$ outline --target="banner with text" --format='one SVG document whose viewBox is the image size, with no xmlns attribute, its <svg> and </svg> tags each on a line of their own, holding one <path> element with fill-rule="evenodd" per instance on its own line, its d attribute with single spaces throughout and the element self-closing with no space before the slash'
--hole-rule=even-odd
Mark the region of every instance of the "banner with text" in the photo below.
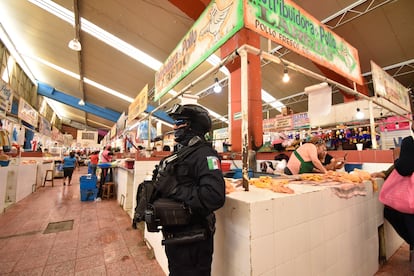
<svg viewBox="0 0 414 276">
<path fill-rule="evenodd" d="M 302 128 L 306 128 L 310 126 L 310 122 L 309 117 L 307 112 L 302 112 L 304 113 L 300 113 L 294 114 L 292 116 L 292 120 L 293 128 L 296 129 Z"/>
<path fill-rule="evenodd" d="M 266 119 L 263 120 L 263 132 L 266 133 L 271 132 L 275 132 L 291 130 L 293 129 L 292 120 L 292 115 L 288 115 L 286 116 L 277 116 L 276 118 Z"/>
<path fill-rule="evenodd" d="M 0 114 L 6 115 L 4 114 L 7 112 L 11 112 L 11 110 L 13 95 L 12 91 L 8 84 L 2 80 L 0 80 Z"/>
<path fill-rule="evenodd" d="M 116 124 L 117 133 L 120 134 L 123 132 L 126 127 L 127 116 L 126 116 L 125 112 L 123 112 L 117 121 Z"/>
<path fill-rule="evenodd" d="M 57 141 L 62 142 L 63 140 L 63 135 L 60 131 L 59 129 L 54 126 L 52 126 L 52 130 L 51 137 L 53 141 Z"/>
<path fill-rule="evenodd" d="M 266 1 L 248 0 L 244 0 L 245 14 L 245 26 L 263 36 L 309 59 L 362 85 L 363 81 L 361 75 L 358 53 L 356 49 L 292 1 L 290 0 L 270 0 Z"/>
<path fill-rule="evenodd" d="M 154 99 L 158 100 L 176 85 L 180 81 L 211 55 L 243 26 L 243 12 L 241 0 L 217 0 L 211 2 L 198 19 L 186 35 L 182 39 L 155 75 L 155 92 Z"/>
<path fill-rule="evenodd" d="M 394 104 L 404 109 L 409 112 L 411 112 L 411 108 L 409 94 L 408 89 L 406 88 L 396 80 L 392 76 L 385 72 L 382 68 L 372 61 L 371 62 L 371 67 L 372 77 L 374 88 L 376 95 L 384 98 L 388 100 Z"/>
<path fill-rule="evenodd" d="M 19 101 L 18 114 L 18 118 L 19 118 L 24 121 L 31 125 L 31 126 L 38 127 L 38 112 L 29 104 L 22 98 L 20 98 Z"/>
<path fill-rule="evenodd" d="M 39 133 L 40 133 L 48 137 L 50 137 L 52 136 L 51 123 L 45 118 L 40 116 L 39 127 Z"/>
<path fill-rule="evenodd" d="M 111 127 L 110 131 L 110 135 L 109 138 L 112 139 L 117 135 L 117 131 L 116 124 L 115 125 Z"/>
<path fill-rule="evenodd" d="M 263 122 L 263 132 L 267 133 L 270 132 L 275 132 L 289 130 L 304 128 L 308 128 L 310 124 L 308 114 L 307 112 L 302 112 L 304 113 L 300 113 L 284 116 L 280 115 L 275 117 L 276 118 L 264 119 Z"/>
<path fill-rule="evenodd" d="M 132 121 L 137 118 L 140 114 L 146 110 L 148 102 L 148 83 L 138 94 L 134 100 L 130 105 L 128 111 L 127 126 Z"/>
</svg>

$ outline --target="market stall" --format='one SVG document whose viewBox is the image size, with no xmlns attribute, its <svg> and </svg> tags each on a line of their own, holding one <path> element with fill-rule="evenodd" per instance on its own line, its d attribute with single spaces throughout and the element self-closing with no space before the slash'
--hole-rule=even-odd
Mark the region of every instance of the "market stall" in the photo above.
<svg viewBox="0 0 414 276">
<path fill-rule="evenodd" d="M 213 266 L 213 275 L 262 275 L 266 274 L 285 275 L 351 275 L 355 274 L 372 275 L 377 271 L 379 266 L 378 261 L 379 247 L 378 242 L 378 227 L 383 223 L 382 206 L 378 200 L 378 192 L 374 192 L 370 181 L 364 181 L 362 195 L 356 195 L 346 199 L 337 195 L 332 187 L 313 185 L 306 185 L 302 183 L 290 184 L 289 187 L 294 190 L 294 194 L 287 194 L 275 193 L 268 190 L 252 187 L 248 193 L 237 191 L 229 194 L 224 207 L 217 212 L 217 222 L 216 242 Z M 402 243 L 394 231 L 387 240 L 387 250 L 394 252 Z"/>
<path fill-rule="evenodd" d="M 403 242 L 395 231 L 384 221 L 382 213 L 383 206 L 378 200 L 378 191 L 384 181 L 375 179 L 376 186 L 369 180 L 360 179 L 355 183 L 322 180 L 320 174 L 313 179 L 297 176 L 284 183 L 294 193 L 282 193 L 274 192 L 265 187 L 259 188 L 251 181 L 258 178 L 250 178 L 251 186 L 249 192 L 245 192 L 240 185 L 234 185 L 234 191 L 227 195 L 225 206 L 216 212 L 217 220 L 212 275 L 261 275 L 265 274 L 304 275 L 311 273 L 317 275 L 350 275 L 354 274 L 373 275 L 379 268 L 379 256 L 378 227 L 385 223 L 385 246 L 388 259 L 399 247 Z M 158 262 L 167 274 L 168 264 L 161 241 L 162 237 L 161 233 L 152 233 L 145 231 L 145 239 L 148 245 L 153 251 Z M 137 160 L 134 181 L 134 189 L 152 171 L 158 160 Z M 267 176 L 277 181 L 287 179 Z M 241 160 L 235 160 L 236 165 L 241 165 Z M 362 173 L 368 179 L 367 172 Z M 240 183 L 240 179 L 232 181 Z"/>
</svg>

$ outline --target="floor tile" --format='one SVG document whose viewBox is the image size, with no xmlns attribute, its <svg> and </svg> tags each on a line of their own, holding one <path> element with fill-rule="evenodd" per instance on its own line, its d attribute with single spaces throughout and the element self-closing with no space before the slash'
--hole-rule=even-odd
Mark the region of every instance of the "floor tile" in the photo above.
<svg viewBox="0 0 414 276">
<path fill-rule="evenodd" d="M 44 270 L 43 275 L 52 276 L 70 275 L 74 275 L 75 271 L 75 260 L 70 260 L 68 261 L 52 264 L 47 265 Z"/>
<path fill-rule="evenodd" d="M 91 255 L 87 257 L 83 258 L 80 258 L 76 259 L 75 272 L 78 272 L 91 269 L 97 267 L 99 267 L 105 265 L 103 254 L 94 254 L 96 255 Z"/>
</svg>

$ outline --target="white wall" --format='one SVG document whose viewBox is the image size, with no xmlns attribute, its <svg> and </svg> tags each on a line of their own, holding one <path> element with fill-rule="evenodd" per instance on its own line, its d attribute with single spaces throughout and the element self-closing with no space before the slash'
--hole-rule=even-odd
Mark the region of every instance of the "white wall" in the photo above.
<svg viewBox="0 0 414 276">
<path fill-rule="evenodd" d="M 78 130 L 77 133 L 77 137 L 76 144 L 77 147 L 86 148 L 97 148 L 99 147 L 98 142 L 98 132 L 96 131 L 90 131 Z"/>
<path fill-rule="evenodd" d="M 364 114 L 364 120 L 369 119 L 369 100 L 360 100 L 351 102 L 333 105 L 329 114 L 325 116 L 321 116 L 310 118 L 310 124 L 312 127 L 327 126 L 336 125 L 341 123 L 345 123 L 357 120 L 356 117 L 356 109 L 359 108 Z M 381 117 L 381 113 L 388 116 L 392 116 L 396 115 L 386 109 L 379 106 L 373 103 L 373 115 L 375 119 Z M 382 99 L 375 99 L 384 105 L 390 108 L 396 112 L 407 113 L 396 107 Z"/>
</svg>

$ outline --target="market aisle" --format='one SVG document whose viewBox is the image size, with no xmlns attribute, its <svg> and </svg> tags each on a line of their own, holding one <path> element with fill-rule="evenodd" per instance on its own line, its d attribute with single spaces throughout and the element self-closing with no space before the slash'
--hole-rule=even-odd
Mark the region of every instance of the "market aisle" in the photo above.
<svg viewBox="0 0 414 276">
<path fill-rule="evenodd" d="M 116 200 L 104 200 L 100 202 L 89 201 L 85 202 L 80 201 L 79 176 L 86 174 L 88 168 L 83 167 L 75 170 L 72 186 L 62 186 L 62 179 L 55 179 L 55 186 L 51 187 L 50 185 L 40 189 L 20 202 L 9 207 L 0 217 L 0 275 L 148 275 L 161 276 L 165 275 L 155 259 L 149 258 L 150 252 L 144 244 L 142 231 L 131 229 L 131 220 L 124 210 L 118 205 Z M 69 230 L 45 234 L 43 233 L 50 222 L 69 221 L 73 219 L 73 228 Z"/>
</svg>

